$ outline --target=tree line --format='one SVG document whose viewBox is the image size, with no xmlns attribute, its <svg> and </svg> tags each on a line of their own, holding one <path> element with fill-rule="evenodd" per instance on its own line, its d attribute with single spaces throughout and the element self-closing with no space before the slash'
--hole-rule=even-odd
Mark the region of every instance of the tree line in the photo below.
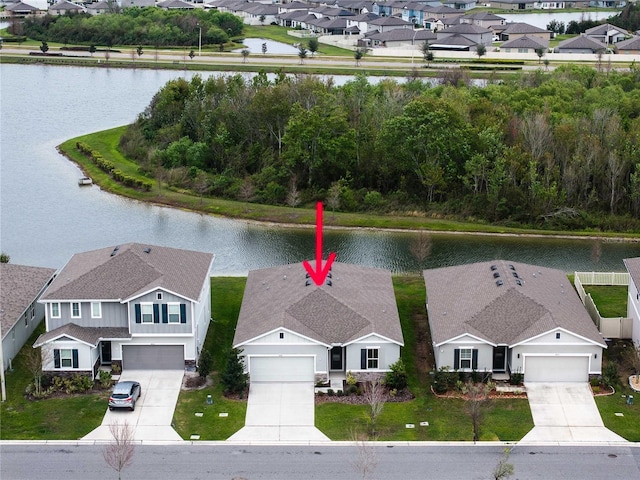
<svg viewBox="0 0 640 480">
<path fill-rule="evenodd" d="M 196 9 L 192 11 L 165 10 L 157 8 L 124 8 L 121 13 L 113 14 L 108 13 L 95 16 L 83 13 L 58 16 L 48 15 L 26 19 L 22 28 L 22 34 L 39 41 L 46 41 L 67 44 L 104 45 L 110 47 L 114 45 L 151 45 L 156 47 L 167 46 L 197 46 L 201 40 L 202 45 L 216 44 L 221 45 L 229 41 L 230 37 L 241 35 L 243 26 L 241 19 L 233 14 L 209 10 Z"/>
<path fill-rule="evenodd" d="M 588 67 L 569 65 L 548 73 L 540 71 L 481 86 L 470 86 L 459 75 L 434 85 L 419 80 L 370 82 L 362 75 L 340 87 L 313 76 L 287 76 L 282 72 L 271 82 L 263 72 L 250 79 L 237 75 L 172 80 L 162 88 L 121 138 L 121 151 L 138 162 L 142 170 L 162 184 L 193 189 L 204 195 L 291 206 L 323 199 L 331 209 L 346 211 L 419 211 L 518 225 L 627 231 L 640 230 L 640 68 L 625 72 L 600 72 Z"/>
</svg>

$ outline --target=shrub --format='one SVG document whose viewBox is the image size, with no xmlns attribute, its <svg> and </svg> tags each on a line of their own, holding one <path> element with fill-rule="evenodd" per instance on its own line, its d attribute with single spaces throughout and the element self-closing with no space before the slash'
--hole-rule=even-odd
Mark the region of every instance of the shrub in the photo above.
<svg viewBox="0 0 640 480">
<path fill-rule="evenodd" d="M 435 372 L 434 381 L 434 390 L 438 393 L 444 393 L 455 388 L 457 383 L 459 380 L 459 375 L 457 371 L 451 371 L 449 367 L 445 366 L 440 368 L 439 370 Z"/>
<path fill-rule="evenodd" d="M 357 383 L 357 379 L 350 370 L 349 372 L 348 370 L 346 378 L 346 383 L 351 386 L 355 386 Z"/>
<path fill-rule="evenodd" d="M 509 383 L 512 385 L 519 385 L 523 382 L 524 374 L 518 371 L 511 373 Z"/>
<path fill-rule="evenodd" d="M 198 367 L 198 372 L 200 377 L 205 378 L 208 376 L 212 369 L 212 365 L 213 361 L 211 353 L 205 349 L 201 353 L 199 360 Z"/>
<path fill-rule="evenodd" d="M 389 367 L 391 371 L 386 373 L 385 381 L 385 385 L 390 389 L 394 389 L 398 391 L 401 391 L 407 387 L 408 380 L 405 366 L 402 360 L 403 359 L 399 359 Z"/>
<path fill-rule="evenodd" d="M 238 394 L 242 397 L 246 389 L 248 376 L 244 371 L 244 365 L 241 357 L 242 349 L 234 348 L 228 351 L 225 369 L 221 375 L 220 380 L 224 388 L 225 394 Z"/>
<path fill-rule="evenodd" d="M 99 373 L 98 377 L 98 381 L 101 387 L 103 388 L 107 388 L 111 386 L 112 378 L 112 374 L 108 371 L 100 370 Z"/>
<path fill-rule="evenodd" d="M 327 391 L 327 395 L 330 396 L 334 396 L 335 394 L 334 390 L 332 389 L 328 389 Z"/>
<path fill-rule="evenodd" d="M 606 385 L 614 388 L 619 384 L 617 366 L 614 362 L 607 362 L 605 366 L 603 367 L 602 372 L 602 382 Z"/>
</svg>

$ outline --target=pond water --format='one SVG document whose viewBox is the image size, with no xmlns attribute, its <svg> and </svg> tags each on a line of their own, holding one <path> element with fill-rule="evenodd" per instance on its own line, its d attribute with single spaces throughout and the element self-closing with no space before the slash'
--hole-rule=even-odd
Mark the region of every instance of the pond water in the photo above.
<svg viewBox="0 0 640 480">
<path fill-rule="evenodd" d="M 78 187 L 79 169 L 56 151 L 56 146 L 69 138 L 126 124 L 133 121 L 146 107 L 155 93 L 170 79 L 186 75 L 182 72 L 161 70 L 4 65 L 0 66 L 0 157 L 0 249 L 10 255 L 12 263 L 61 268 L 74 253 L 130 242 L 139 242 L 216 253 L 213 274 L 241 275 L 252 269 L 312 259 L 315 251 L 313 228 L 288 228 L 203 215 L 130 200 L 106 193 L 96 186 Z M 396 273 L 417 272 L 420 268 L 451 265 L 502 258 L 569 270 L 624 270 L 622 259 L 640 255 L 640 243 L 605 242 L 600 257 L 594 260 L 591 255 L 593 242 L 589 240 L 433 234 L 431 254 L 421 266 L 412 254 L 410 246 L 418 238 L 416 233 L 366 230 L 325 230 L 325 252 L 335 251 L 340 261 L 388 269 Z M 189 78 L 196 72 L 185 72 Z"/>
<path fill-rule="evenodd" d="M 595 9 L 593 11 L 583 12 L 560 12 L 538 13 L 506 14 L 499 13 L 498 16 L 505 18 L 507 22 L 517 22 L 526 23 L 541 28 L 546 29 L 547 25 L 553 20 L 564 23 L 566 27 L 571 20 L 579 21 L 586 20 L 603 20 L 609 17 L 617 14 L 617 12 L 611 11 L 599 11 Z"/>
<path fill-rule="evenodd" d="M 242 48 L 232 51 L 238 53 L 245 49 L 248 49 L 252 55 L 261 54 L 263 53 L 263 44 L 266 48 L 265 54 L 298 54 L 298 48 L 292 46 L 292 45 L 267 39 L 257 38 L 246 38 L 242 41 L 246 48 Z"/>
</svg>

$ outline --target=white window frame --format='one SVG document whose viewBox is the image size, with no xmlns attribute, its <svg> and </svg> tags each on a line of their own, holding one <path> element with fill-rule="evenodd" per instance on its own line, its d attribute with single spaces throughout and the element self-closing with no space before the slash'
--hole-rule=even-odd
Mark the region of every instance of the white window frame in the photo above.
<svg viewBox="0 0 640 480">
<path fill-rule="evenodd" d="M 28 328 L 29 324 L 29 317 L 28 312 L 25 312 L 24 317 L 24 324 L 25 328 Z"/>
<path fill-rule="evenodd" d="M 378 347 L 373 348 L 369 347 L 366 349 L 367 353 L 367 369 L 379 369 L 379 360 L 380 356 Z"/>
<path fill-rule="evenodd" d="M 168 323 L 173 324 L 181 323 L 180 322 L 180 304 L 178 303 L 168 303 L 167 305 L 167 309 Z M 172 312 L 172 309 L 176 311 Z"/>
<path fill-rule="evenodd" d="M 91 318 L 102 318 L 101 306 L 101 302 L 91 302 Z M 96 306 L 97 308 L 97 313 L 96 310 Z"/>
<path fill-rule="evenodd" d="M 153 303 L 141 303 L 140 306 L 141 319 L 141 323 L 145 324 L 154 323 L 153 312 Z M 145 316 L 147 316 L 148 320 L 145 320 Z"/>
<path fill-rule="evenodd" d="M 73 368 L 73 349 L 68 348 L 70 349 L 61 349 L 59 350 L 60 354 L 60 368 Z M 68 365 L 64 365 L 66 361 L 68 361 Z"/>
<path fill-rule="evenodd" d="M 50 304 L 51 318 L 61 318 L 60 302 L 53 302 Z"/>
<path fill-rule="evenodd" d="M 82 316 L 81 306 L 81 302 L 71 302 L 70 305 L 71 314 L 71 318 L 81 318 Z M 74 314 L 74 306 L 77 305 L 78 307 L 78 312 L 77 314 L 78 315 Z"/>
<path fill-rule="evenodd" d="M 459 369 L 472 369 L 473 349 L 469 347 L 460 348 Z M 468 362 L 468 365 L 467 365 L 462 362 Z"/>
</svg>

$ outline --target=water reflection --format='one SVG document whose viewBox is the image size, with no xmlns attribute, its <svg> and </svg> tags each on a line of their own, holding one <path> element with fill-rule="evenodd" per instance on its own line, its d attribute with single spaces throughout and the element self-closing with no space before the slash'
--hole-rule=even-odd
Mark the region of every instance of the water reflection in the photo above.
<svg viewBox="0 0 640 480">
<path fill-rule="evenodd" d="M 253 54 L 260 54 L 264 53 L 269 54 L 298 54 L 298 48 L 286 43 L 260 38 L 245 38 L 242 43 L 246 46 L 232 51 L 238 53 L 246 48 Z M 267 48 L 263 52 L 263 46 Z"/>
</svg>

